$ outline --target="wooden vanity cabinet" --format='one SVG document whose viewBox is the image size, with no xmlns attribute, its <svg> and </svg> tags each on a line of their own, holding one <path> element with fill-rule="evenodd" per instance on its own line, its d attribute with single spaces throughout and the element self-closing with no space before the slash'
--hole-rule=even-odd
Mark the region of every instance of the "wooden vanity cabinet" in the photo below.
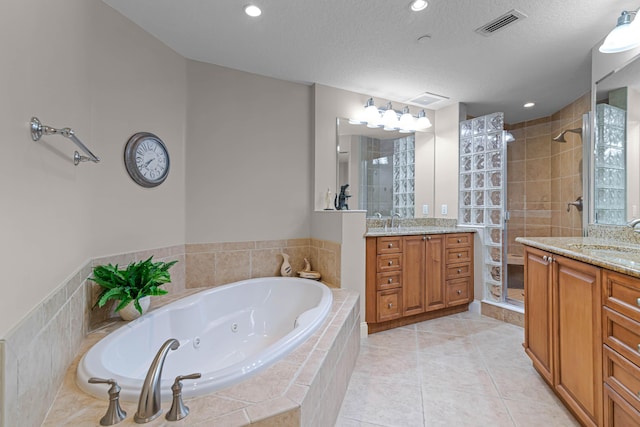
<svg viewBox="0 0 640 427">
<path fill-rule="evenodd" d="M 399 236 L 367 237 L 366 244 L 366 318 L 370 333 L 466 310 L 466 306 L 473 298 L 473 233 L 455 233 Z"/>
<path fill-rule="evenodd" d="M 606 426 L 640 426 L 640 280 L 635 278 L 611 271 L 604 270 L 603 277 L 603 314 L 602 319 L 604 367 L 603 373 L 604 387 L 604 417 Z"/>
<path fill-rule="evenodd" d="M 603 423 L 601 325 L 601 271 L 597 267 L 533 248 L 525 247 L 525 351 L 532 360 L 534 367 L 549 384 L 584 426 L 599 426 Z"/>
</svg>

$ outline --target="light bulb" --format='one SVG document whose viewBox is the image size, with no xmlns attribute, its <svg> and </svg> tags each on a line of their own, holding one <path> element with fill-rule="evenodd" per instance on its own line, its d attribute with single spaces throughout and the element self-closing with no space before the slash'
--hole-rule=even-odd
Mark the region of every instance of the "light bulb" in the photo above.
<svg viewBox="0 0 640 427">
<path fill-rule="evenodd" d="M 428 6 L 428 2 L 425 0 L 414 0 L 410 3 L 410 7 L 412 11 L 419 11 L 424 10 Z"/>
<path fill-rule="evenodd" d="M 261 15 L 262 13 L 261 9 L 258 6 L 250 4 L 245 6 L 244 10 L 247 15 L 251 17 L 257 17 Z"/>
</svg>

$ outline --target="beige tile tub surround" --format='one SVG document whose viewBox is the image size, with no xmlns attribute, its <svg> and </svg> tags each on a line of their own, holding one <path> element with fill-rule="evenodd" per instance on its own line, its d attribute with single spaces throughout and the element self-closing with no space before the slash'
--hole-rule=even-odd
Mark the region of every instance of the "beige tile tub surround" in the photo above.
<svg viewBox="0 0 640 427">
<path fill-rule="evenodd" d="M 290 261 L 294 275 L 304 268 L 304 257 L 309 260 L 313 270 L 320 272 L 322 276 L 321 281 L 331 287 L 340 287 L 340 244 L 333 242 L 315 239 L 300 238 L 296 239 L 220 243 L 202 244 L 187 244 L 185 257 L 187 274 L 185 284 L 187 288 L 219 286 L 237 281 L 251 278 L 279 276 L 282 259 L 281 252 L 290 255 Z"/>
<path fill-rule="evenodd" d="M 152 426 L 180 425 L 199 426 L 289 426 L 322 427 L 333 424 L 337 418 L 360 347 L 359 297 L 355 292 L 339 289 L 333 289 L 334 302 L 330 314 L 321 328 L 289 355 L 257 375 L 239 384 L 205 396 L 185 400 L 191 411 L 187 419 L 174 423 L 167 423 L 163 415 L 147 425 Z M 53 406 L 42 426 L 79 426 L 96 425 L 106 410 L 108 403 L 106 399 L 97 399 L 82 392 L 75 383 L 75 372 L 82 354 L 101 338 L 122 324 L 121 322 L 106 329 L 92 333 L 82 343 L 80 353 L 66 372 L 63 386 L 59 389 Z M 128 416 L 119 426 L 135 425 L 132 417 L 136 410 L 136 403 L 123 402 L 122 405 Z M 163 414 L 169 410 L 170 403 L 163 403 Z"/>
</svg>

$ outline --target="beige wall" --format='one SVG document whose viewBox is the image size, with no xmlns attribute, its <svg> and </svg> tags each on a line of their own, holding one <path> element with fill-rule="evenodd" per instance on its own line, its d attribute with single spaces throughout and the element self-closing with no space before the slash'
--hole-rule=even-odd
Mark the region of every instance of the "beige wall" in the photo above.
<svg viewBox="0 0 640 427">
<path fill-rule="evenodd" d="M 23 0 L 4 7 L 0 17 L 0 49 L 4 58 L 0 70 L 0 123 L 3 153 L 0 157 L 2 207 L 0 221 L 0 257 L 3 267 L 2 294 L 0 301 L 0 338 L 90 257 L 176 244 L 184 241 L 184 144 L 186 93 L 186 67 L 184 59 L 98 0 L 67 0 L 63 2 Z M 154 132 L 165 141 L 171 155 L 171 171 L 166 182 L 156 189 L 142 189 L 126 175 L 122 160 L 124 144 L 137 131 Z M 72 127 L 80 139 L 102 160 L 99 164 L 85 163 L 75 167 L 71 161 L 75 146 L 62 136 L 49 136 L 36 143 L 30 140 L 28 122 L 32 116 L 38 116 L 43 123 L 56 127 Z"/>
<path fill-rule="evenodd" d="M 458 219 L 458 189 L 459 167 L 459 124 L 462 119 L 459 103 L 435 111 L 435 115 L 437 124 L 435 144 L 435 163 L 434 167 L 435 173 L 434 213 L 436 218 L 443 218 Z M 447 214 L 442 215 L 442 205 L 447 205 Z"/>
<path fill-rule="evenodd" d="M 308 237 L 310 232 L 311 188 L 313 169 L 311 161 L 311 90 L 309 86 L 288 82 L 194 61 L 187 61 L 188 77 L 186 201 L 187 218 L 186 235 L 187 243 L 246 241 Z"/>
</svg>

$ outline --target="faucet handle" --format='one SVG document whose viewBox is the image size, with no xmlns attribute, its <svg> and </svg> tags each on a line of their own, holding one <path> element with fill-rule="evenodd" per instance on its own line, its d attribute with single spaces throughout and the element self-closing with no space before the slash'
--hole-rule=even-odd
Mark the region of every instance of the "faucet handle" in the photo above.
<svg viewBox="0 0 640 427">
<path fill-rule="evenodd" d="M 182 398 L 182 385 L 181 381 L 187 379 L 197 379 L 201 378 L 201 373 L 192 373 L 192 374 L 177 376 L 171 388 L 173 393 L 172 405 L 165 418 L 169 421 L 177 421 L 186 417 L 189 413 L 189 408 L 184 405 Z"/>
<path fill-rule="evenodd" d="M 104 426 L 108 426 L 116 424 L 122 421 L 126 418 L 126 412 L 120 407 L 119 400 L 119 393 L 121 388 L 114 379 L 105 379 L 93 377 L 88 380 L 89 383 L 96 384 L 108 384 L 112 386 L 108 389 L 109 399 L 109 406 L 105 415 L 100 419 L 100 425 Z"/>
</svg>

